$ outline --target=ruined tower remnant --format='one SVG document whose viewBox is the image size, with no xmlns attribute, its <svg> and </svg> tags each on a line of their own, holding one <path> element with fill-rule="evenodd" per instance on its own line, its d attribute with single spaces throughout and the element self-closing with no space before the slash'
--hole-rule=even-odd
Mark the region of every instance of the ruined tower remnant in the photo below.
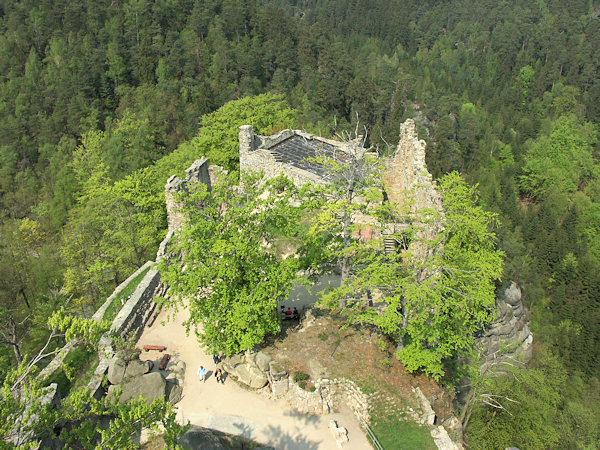
<svg viewBox="0 0 600 450">
<path fill-rule="evenodd" d="M 194 162 L 186 171 L 186 176 L 184 180 L 175 175 L 171 176 L 167 181 L 165 188 L 165 197 L 167 214 L 168 228 L 169 232 L 177 230 L 181 228 L 183 224 L 183 213 L 179 210 L 181 205 L 175 201 L 174 194 L 185 191 L 188 184 L 201 182 L 207 185 L 207 189 L 211 190 L 211 182 L 209 172 L 209 164 L 205 157 Z"/>
<path fill-rule="evenodd" d="M 415 218 L 416 235 L 410 248 L 411 254 L 421 260 L 425 260 L 433 250 L 422 243 L 434 240 L 441 230 L 443 217 L 443 209 L 441 196 L 436 189 L 436 185 L 427 169 L 425 161 L 425 152 L 426 144 L 424 140 L 419 140 L 414 120 L 408 118 L 401 126 L 400 139 L 393 159 L 388 163 L 388 167 L 384 175 L 385 188 L 390 202 L 396 205 L 402 211 Z M 426 221 L 422 216 L 427 213 Z"/>
</svg>

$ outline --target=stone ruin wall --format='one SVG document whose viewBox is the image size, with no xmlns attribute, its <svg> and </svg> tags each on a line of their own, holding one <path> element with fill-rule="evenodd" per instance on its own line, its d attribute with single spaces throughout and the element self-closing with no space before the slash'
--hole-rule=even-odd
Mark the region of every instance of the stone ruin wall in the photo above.
<svg viewBox="0 0 600 450">
<path fill-rule="evenodd" d="M 132 333 L 136 340 L 140 337 L 146 324 L 154 317 L 157 311 L 157 304 L 152 301 L 153 297 L 166 294 L 167 287 L 160 280 L 160 273 L 152 267 L 141 281 L 134 292 L 119 312 L 111 324 L 110 331 L 115 332 L 122 338 L 126 338 Z M 87 387 L 93 397 L 99 400 L 105 394 L 102 385 L 102 381 L 108 370 L 110 360 L 114 357 L 115 350 L 112 340 L 107 333 L 99 340 L 99 363 Z"/>
<path fill-rule="evenodd" d="M 406 212 L 411 217 L 424 210 L 432 213 L 432 220 L 426 223 L 416 222 L 416 240 L 409 248 L 411 252 L 417 259 L 424 261 L 432 254 L 432 250 L 417 243 L 421 241 L 429 241 L 435 239 L 442 228 L 443 212 L 442 198 L 436 189 L 436 184 L 426 167 L 425 156 L 426 144 L 424 140 L 419 140 L 414 120 L 408 118 L 401 126 L 400 140 L 396 149 L 394 158 L 388 162 L 384 177 L 385 188 L 390 202 L 398 206 L 402 213 Z"/>
<path fill-rule="evenodd" d="M 165 198 L 168 226 L 168 231 L 173 231 L 181 228 L 184 220 L 183 213 L 179 210 L 181 205 L 175 201 L 175 194 L 186 191 L 188 184 L 200 182 L 206 184 L 209 192 L 212 186 L 208 160 L 205 158 L 201 158 L 193 163 L 186 171 L 185 179 L 182 179 L 176 175 L 172 175 L 167 181 L 165 188 Z"/>
<path fill-rule="evenodd" d="M 302 132 L 298 130 L 284 130 L 272 136 L 263 136 L 255 135 L 251 125 L 244 125 L 239 127 L 239 152 L 240 170 L 253 171 L 263 170 L 267 178 L 273 178 L 278 176 L 282 173 L 290 178 L 294 183 L 298 187 L 310 182 L 314 184 L 322 184 L 322 178 L 310 172 L 298 168 L 286 163 L 278 162 L 269 150 L 270 148 L 294 135 L 299 135 L 313 140 L 314 136 Z M 322 139 L 328 143 L 334 143 L 339 146 L 340 142 Z"/>
</svg>

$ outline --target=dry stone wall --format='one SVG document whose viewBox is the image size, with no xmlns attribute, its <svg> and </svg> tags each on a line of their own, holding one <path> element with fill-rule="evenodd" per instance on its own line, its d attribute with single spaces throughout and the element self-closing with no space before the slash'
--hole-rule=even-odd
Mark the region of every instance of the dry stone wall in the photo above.
<svg viewBox="0 0 600 450">
<path fill-rule="evenodd" d="M 137 340 L 143 331 L 145 325 L 155 311 L 156 303 L 152 300 L 155 295 L 165 295 L 167 287 L 160 282 L 160 273 L 155 269 L 151 269 L 142 280 L 132 295 L 119 312 L 111 325 L 110 330 L 125 338 L 132 334 Z M 99 346 L 99 363 L 87 387 L 93 397 L 100 399 L 104 394 L 104 390 L 102 387 L 102 381 L 109 368 L 109 363 L 115 352 L 112 340 L 107 333 L 100 339 Z"/>
</svg>

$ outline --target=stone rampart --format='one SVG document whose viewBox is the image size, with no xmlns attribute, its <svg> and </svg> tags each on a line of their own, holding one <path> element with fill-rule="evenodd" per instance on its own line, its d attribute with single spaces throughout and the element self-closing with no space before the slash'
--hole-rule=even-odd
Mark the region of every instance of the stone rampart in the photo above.
<svg viewBox="0 0 600 450">
<path fill-rule="evenodd" d="M 134 279 L 147 268 L 154 264 L 152 261 L 148 261 L 131 275 L 117 287 L 98 310 L 93 314 L 92 318 L 98 322 L 102 320 L 107 309 L 118 296 L 129 284 Z M 77 341 L 71 341 L 65 345 L 47 366 L 38 374 L 38 378 L 41 379 L 48 377 L 59 368 L 66 357 L 70 352 L 78 343 Z"/>
<path fill-rule="evenodd" d="M 433 254 L 434 250 L 424 243 L 435 240 L 442 227 L 444 213 L 440 194 L 436 191 L 436 184 L 426 167 L 425 156 L 426 144 L 424 140 L 419 140 L 414 120 L 408 118 L 401 126 L 400 139 L 393 159 L 388 162 L 384 177 L 385 188 L 390 202 L 395 205 L 402 213 L 407 215 L 415 228 L 415 236 L 409 247 L 410 252 L 418 261 L 424 261 Z"/>
<path fill-rule="evenodd" d="M 145 325 L 150 319 L 155 311 L 156 305 L 152 300 L 155 295 L 165 295 L 167 286 L 160 282 L 160 273 L 155 269 L 150 269 L 129 299 L 121 309 L 111 325 L 110 331 L 125 339 L 133 334 L 136 341 L 142 333 Z M 99 363 L 87 387 L 93 397 L 99 399 L 105 394 L 102 385 L 103 376 L 107 373 L 110 360 L 113 356 L 115 351 L 113 341 L 107 332 L 99 341 Z"/>
<path fill-rule="evenodd" d="M 181 205 L 175 201 L 175 194 L 186 191 L 188 184 L 201 182 L 207 185 L 209 191 L 211 188 L 211 179 L 208 161 L 205 157 L 194 162 L 186 171 L 186 176 L 184 180 L 175 175 L 171 176 L 167 181 L 165 188 L 165 199 L 167 214 L 168 230 L 173 231 L 181 228 L 184 220 L 183 214 L 180 210 Z"/>
</svg>

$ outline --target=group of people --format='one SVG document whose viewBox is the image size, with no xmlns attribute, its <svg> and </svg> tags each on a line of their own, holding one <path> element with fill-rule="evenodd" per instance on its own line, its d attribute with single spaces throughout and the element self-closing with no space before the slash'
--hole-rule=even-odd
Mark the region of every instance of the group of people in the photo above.
<svg viewBox="0 0 600 450">
<path fill-rule="evenodd" d="M 223 354 L 213 354 L 212 357 L 216 367 L 214 372 L 214 376 L 218 384 L 219 383 L 224 384 L 226 376 L 225 372 L 219 366 L 219 364 L 223 358 Z M 207 378 L 208 373 L 206 369 L 201 365 L 197 372 L 197 374 L 202 382 L 205 383 L 208 377 Z"/>
<path fill-rule="evenodd" d="M 283 305 L 281 305 L 281 309 L 280 312 L 283 320 L 290 319 L 299 319 L 300 315 L 298 309 L 295 307 L 293 307 L 293 311 L 290 307 L 287 308 Z"/>
</svg>

